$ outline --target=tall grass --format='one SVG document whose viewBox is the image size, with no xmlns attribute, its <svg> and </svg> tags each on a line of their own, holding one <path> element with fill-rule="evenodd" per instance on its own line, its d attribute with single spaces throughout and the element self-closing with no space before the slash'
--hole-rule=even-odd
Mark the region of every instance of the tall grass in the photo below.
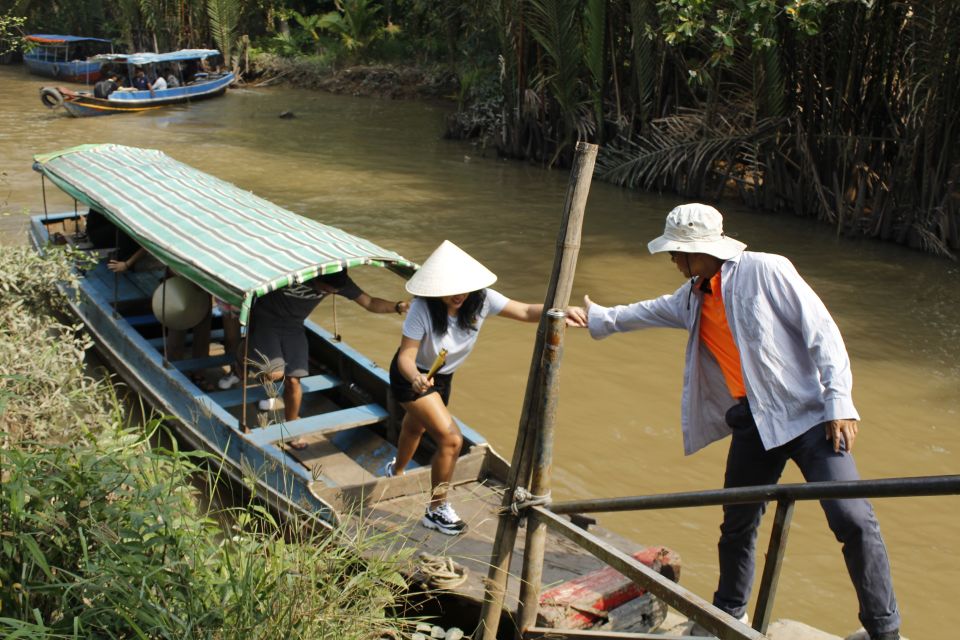
<svg viewBox="0 0 960 640">
<path fill-rule="evenodd" d="M 152 445 L 163 422 L 154 416 L 141 424 L 128 424 L 128 412 L 107 380 L 95 381 L 84 372 L 81 355 L 88 342 L 82 333 L 45 314 L 60 307 L 45 278 L 66 274 L 73 258 L 65 253 L 41 259 L 22 249 L 0 248 L 0 370 L 16 372 L 2 378 L 0 419 L 4 431 L 0 459 L 0 636 L 24 638 L 376 638 L 399 633 L 403 622 L 384 613 L 400 604 L 406 584 L 400 573 L 405 556 L 377 554 L 377 540 L 360 530 L 312 533 L 293 523 L 280 523 L 258 504 L 222 508 L 202 507 L 197 494 L 212 489 L 217 480 L 197 456 L 169 446 Z M 61 366 L 61 373 L 34 370 Z M 41 362 L 31 356 L 45 353 Z"/>
</svg>

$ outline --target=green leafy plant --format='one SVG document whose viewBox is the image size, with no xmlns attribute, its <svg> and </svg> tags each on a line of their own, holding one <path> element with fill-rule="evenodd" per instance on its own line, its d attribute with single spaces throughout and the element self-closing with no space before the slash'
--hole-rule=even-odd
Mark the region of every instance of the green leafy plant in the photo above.
<svg viewBox="0 0 960 640">
<path fill-rule="evenodd" d="M 207 10 L 212 35 L 224 58 L 224 61 L 228 68 L 232 66 L 232 58 L 237 42 L 237 28 L 241 11 L 239 0 L 207 0 Z"/>
<path fill-rule="evenodd" d="M 395 35 L 399 29 L 396 25 L 383 23 L 379 17 L 382 7 L 373 0 L 337 0 L 336 4 L 337 10 L 328 13 L 321 17 L 318 26 L 338 36 L 342 45 L 350 54 L 361 55 L 369 48 L 371 44 L 388 35 Z"/>
</svg>

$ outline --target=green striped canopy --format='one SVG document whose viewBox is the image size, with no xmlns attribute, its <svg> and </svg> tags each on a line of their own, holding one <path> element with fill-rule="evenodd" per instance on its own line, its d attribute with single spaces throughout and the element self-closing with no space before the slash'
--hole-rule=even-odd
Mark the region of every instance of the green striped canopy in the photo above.
<svg viewBox="0 0 960 640">
<path fill-rule="evenodd" d="M 419 266 L 369 241 L 336 228 L 297 215 L 233 185 L 185 165 L 156 150 L 103 144 L 80 146 L 34 157 L 34 168 L 78 201 L 98 210 L 163 263 L 212 294 L 241 308 L 240 320 L 245 325 L 253 299 L 271 291 L 343 269 L 364 265 L 382 266 L 408 278 Z"/>
</svg>

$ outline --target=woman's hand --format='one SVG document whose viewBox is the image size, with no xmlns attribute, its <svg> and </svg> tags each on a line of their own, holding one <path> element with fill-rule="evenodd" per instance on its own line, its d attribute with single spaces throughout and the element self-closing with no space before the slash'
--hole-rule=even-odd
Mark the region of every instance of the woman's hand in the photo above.
<svg viewBox="0 0 960 640">
<path fill-rule="evenodd" d="M 589 321 L 589 308 L 593 304 L 588 295 L 584 295 L 584 307 L 571 306 L 567 308 L 567 326 L 583 328 L 588 327 Z"/>
<path fill-rule="evenodd" d="M 584 308 L 573 306 L 567 308 L 566 313 L 566 326 L 582 328 L 587 327 L 588 321 L 587 311 Z"/>
<path fill-rule="evenodd" d="M 428 377 L 422 373 L 418 373 L 411 382 L 412 387 L 415 392 L 422 395 L 424 393 L 433 385 L 433 379 Z"/>
<path fill-rule="evenodd" d="M 114 260 L 112 259 L 108 261 L 107 268 L 111 271 L 117 273 L 125 272 L 129 269 L 129 265 L 126 261 Z"/>
</svg>

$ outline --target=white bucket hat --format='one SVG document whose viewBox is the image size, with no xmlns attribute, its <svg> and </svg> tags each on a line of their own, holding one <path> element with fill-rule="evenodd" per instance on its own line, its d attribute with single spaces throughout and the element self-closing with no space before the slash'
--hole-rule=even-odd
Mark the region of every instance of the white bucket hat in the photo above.
<svg viewBox="0 0 960 640">
<path fill-rule="evenodd" d="M 669 252 L 702 253 L 710 255 L 722 260 L 727 260 L 741 253 L 747 245 L 723 234 L 722 216 L 714 207 L 698 203 L 678 205 L 667 216 L 664 233 L 648 243 L 648 248 L 651 253 Z"/>
<path fill-rule="evenodd" d="M 422 266 L 406 283 L 406 290 L 413 295 L 424 297 L 435 297 L 448 296 L 473 292 L 492 285 L 496 281 L 497 276 L 452 242 L 445 240 L 429 257 Z"/>
<path fill-rule="evenodd" d="M 211 296 L 187 279 L 178 276 L 167 279 L 156 288 L 152 298 L 152 309 L 155 316 L 171 330 L 186 330 L 198 324 L 205 316 L 211 307 Z"/>
</svg>

